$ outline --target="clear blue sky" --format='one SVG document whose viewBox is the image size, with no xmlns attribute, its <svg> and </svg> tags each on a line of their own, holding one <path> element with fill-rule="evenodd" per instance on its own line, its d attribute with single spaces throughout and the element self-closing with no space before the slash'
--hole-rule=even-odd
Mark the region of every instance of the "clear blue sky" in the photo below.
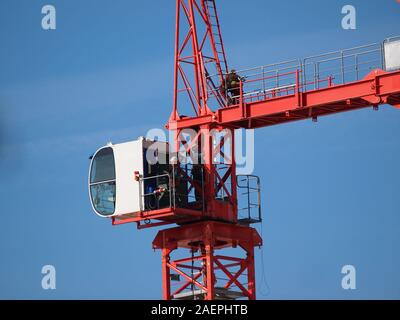
<svg viewBox="0 0 400 320">
<path fill-rule="evenodd" d="M 134 225 L 116 227 L 92 213 L 87 192 L 88 155 L 108 141 L 118 142 L 132 139 L 164 124 L 171 111 L 175 0 L 146 1 L 126 0 L 47 0 L 1 0 L 0 5 L 0 168 L 1 175 L 0 194 L 2 200 L 0 234 L 0 298 L 47 299 L 74 298 L 161 299 L 161 260 L 159 252 L 153 252 L 150 246 L 156 230 L 137 231 Z M 264 249 L 265 274 L 269 289 L 259 280 L 258 299 L 297 299 L 400 298 L 400 168 L 400 111 L 386 106 L 378 112 L 366 110 L 323 118 L 316 125 L 310 121 L 263 129 L 256 132 L 256 174 L 261 176 L 263 185 Z M 382 40 L 386 37 L 400 34 L 400 5 L 395 0 L 305 1 L 221 0 L 218 5 L 230 65 L 237 69 L 271 63 Z M 341 29 L 341 7 L 351 3 L 357 8 L 358 30 L 348 31 Z M 344 291 L 341 287 L 341 266 L 352 263 L 357 269 L 357 291 Z M 41 30 L 41 7 L 51 3 L 57 8 L 57 31 Z M 45 292 L 41 287 L 41 267 L 48 264 L 55 265 L 57 272 L 57 290 Z M 260 257 L 261 251 L 256 250 L 258 280 L 263 274 Z"/>
</svg>

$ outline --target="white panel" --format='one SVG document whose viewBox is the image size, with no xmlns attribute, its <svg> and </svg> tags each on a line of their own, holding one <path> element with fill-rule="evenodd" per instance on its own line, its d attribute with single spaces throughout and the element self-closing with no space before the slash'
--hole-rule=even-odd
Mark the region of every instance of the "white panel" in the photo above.
<svg viewBox="0 0 400 320">
<path fill-rule="evenodd" d="M 395 41 L 385 42 L 384 48 L 385 54 L 385 59 L 386 71 L 393 71 L 399 69 L 400 69 L 400 40 Z"/>
<path fill-rule="evenodd" d="M 140 194 L 140 183 L 135 180 L 135 171 L 139 171 L 140 174 L 143 174 L 143 138 L 136 141 L 113 145 L 113 147 L 116 165 L 116 206 L 115 215 L 120 215 L 133 213 L 141 211 L 143 204 L 143 200 Z"/>
</svg>

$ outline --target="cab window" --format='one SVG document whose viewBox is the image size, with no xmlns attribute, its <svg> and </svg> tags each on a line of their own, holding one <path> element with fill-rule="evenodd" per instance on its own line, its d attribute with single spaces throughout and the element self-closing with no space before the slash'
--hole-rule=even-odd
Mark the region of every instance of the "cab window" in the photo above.
<svg viewBox="0 0 400 320">
<path fill-rule="evenodd" d="M 109 216 L 113 215 L 115 211 L 116 193 L 116 185 L 115 162 L 113 150 L 112 148 L 104 148 L 97 153 L 93 159 L 90 176 L 90 194 L 92 203 L 97 213 L 103 216 Z"/>
</svg>

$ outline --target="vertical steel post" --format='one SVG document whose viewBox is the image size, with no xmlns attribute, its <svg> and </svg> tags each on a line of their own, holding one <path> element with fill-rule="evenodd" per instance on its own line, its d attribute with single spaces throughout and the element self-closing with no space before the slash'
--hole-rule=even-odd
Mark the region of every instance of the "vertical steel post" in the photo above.
<svg viewBox="0 0 400 320">
<path fill-rule="evenodd" d="M 162 251 L 162 271 L 163 291 L 163 299 L 166 300 L 171 300 L 171 289 L 170 280 L 171 282 L 170 273 L 170 269 L 168 265 L 169 263 L 170 257 L 170 253 L 171 251 L 167 248 L 163 248 Z"/>
<path fill-rule="evenodd" d="M 175 121 L 177 120 L 177 115 L 178 111 L 177 107 L 178 99 L 178 74 L 180 50 L 179 46 L 180 38 L 180 2 L 181 1 L 177 0 L 176 5 L 176 24 L 175 29 L 176 27 L 175 38 L 175 52 L 174 73 L 174 92 L 173 109 L 170 120 Z"/>
<path fill-rule="evenodd" d="M 205 244 L 206 260 L 206 274 L 207 294 L 206 299 L 209 300 L 214 300 L 215 298 L 215 286 L 214 263 L 214 252 L 213 235 L 211 230 L 207 227 L 206 234 Z"/>
<path fill-rule="evenodd" d="M 256 299 L 256 295 L 255 274 L 254 253 L 254 246 L 250 245 L 246 247 L 247 255 L 247 262 L 248 282 L 249 300 L 254 300 Z"/>
<path fill-rule="evenodd" d="M 243 82 L 241 79 L 240 84 L 240 93 L 239 100 L 240 108 L 242 111 L 243 118 L 244 117 L 246 117 L 246 112 L 244 103 L 243 98 L 244 98 L 243 95 Z"/>
<path fill-rule="evenodd" d="M 342 80 L 342 84 L 345 84 L 345 73 L 344 58 L 344 53 L 345 52 L 341 51 L 341 70 Z"/>
</svg>

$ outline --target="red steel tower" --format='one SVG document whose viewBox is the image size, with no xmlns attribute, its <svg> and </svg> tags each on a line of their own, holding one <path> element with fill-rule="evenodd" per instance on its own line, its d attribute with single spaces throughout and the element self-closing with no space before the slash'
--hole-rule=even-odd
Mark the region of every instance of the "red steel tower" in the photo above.
<svg viewBox="0 0 400 320">
<path fill-rule="evenodd" d="M 244 297 L 250 299 L 256 299 L 254 257 L 254 247 L 262 245 L 262 241 L 256 230 L 246 225 L 239 224 L 238 217 L 237 182 L 236 176 L 234 132 L 235 126 L 221 125 L 216 121 L 214 109 L 227 107 L 226 93 L 222 90 L 228 70 L 227 62 L 215 0 L 177 0 L 176 5 L 176 36 L 173 110 L 167 126 L 174 136 L 174 153 L 179 155 L 179 162 L 191 162 L 202 165 L 204 188 L 197 191 L 203 194 L 204 206 L 200 221 L 159 232 L 153 243 L 154 248 L 162 249 L 163 277 L 163 299 L 179 298 L 230 299 Z M 216 250 L 241 247 L 245 257 L 218 255 Z M 190 257 L 172 261 L 171 253 L 178 248 L 186 248 L 192 253 Z M 171 289 L 171 270 L 186 280 L 172 293 Z M 192 133 L 189 140 L 184 136 L 188 130 Z M 200 188 L 198 184 L 192 182 L 193 189 Z M 216 136 L 222 133 L 222 139 L 216 141 Z M 201 122 L 210 117 L 214 120 Z M 231 291 L 232 285 L 238 289 Z M 223 158 L 221 162 L 215 158 Z"/>
</svg>

